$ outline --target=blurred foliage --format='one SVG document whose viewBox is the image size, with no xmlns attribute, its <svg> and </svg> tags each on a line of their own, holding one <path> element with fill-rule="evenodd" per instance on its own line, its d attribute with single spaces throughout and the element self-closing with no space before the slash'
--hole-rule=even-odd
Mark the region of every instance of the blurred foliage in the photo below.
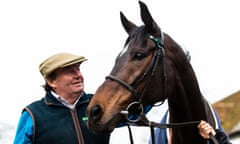
<svg viewBox="0 0 240 144">
<path fill-rule="evenodd" d="M 239 124 L 240 120 L 240 91 L 237 91 L 237 92 L 213 104 L 213 106 L 217 112 L 219 116 L 223 127 L 225 131 L 229 134 L 236 125 Z"/>
</svg>

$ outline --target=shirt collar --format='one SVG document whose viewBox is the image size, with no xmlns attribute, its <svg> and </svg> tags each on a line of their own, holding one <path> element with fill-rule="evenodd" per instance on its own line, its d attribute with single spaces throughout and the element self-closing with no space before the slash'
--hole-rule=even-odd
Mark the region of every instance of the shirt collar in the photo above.
<svg viewBox="0 0 240 144">
<path fill-rule="evenodd" d="M 55 92 L 51 91 L 51 94 L 61 103 L 65 106 L 70 109 L 74 109 L 76 106 L 76 105 L 81 97 L 82 95 L 82 94 L 79 96 L 73 104 L 71 104 L 63 98 L 57 94 Z"/>
</svg>

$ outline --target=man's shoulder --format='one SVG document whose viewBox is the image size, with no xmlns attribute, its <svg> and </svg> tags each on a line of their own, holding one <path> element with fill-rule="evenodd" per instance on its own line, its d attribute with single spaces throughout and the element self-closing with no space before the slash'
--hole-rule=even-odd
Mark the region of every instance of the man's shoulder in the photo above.
<svg viewBox="0 0 240 144">
<path fill-rule="evenodd" d="M 44 100 L 44 98 L 40 98 L 42 99 L 36 100 L 27 105 L 25 108 L 34 107 L 42 104 Z"/>
</svg>

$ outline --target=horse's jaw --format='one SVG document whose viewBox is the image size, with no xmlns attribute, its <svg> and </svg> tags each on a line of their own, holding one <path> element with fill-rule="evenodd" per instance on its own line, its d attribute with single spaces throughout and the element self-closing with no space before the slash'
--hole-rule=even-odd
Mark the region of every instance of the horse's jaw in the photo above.
<svg viewBox="0 0 240 144">
<path fill-rule="evenodd" d="M 96 122 L 89 120 L 87 124 L 88 124 L 88 127 L 92 132 L 97 133 L 102 133 L 107 134 L 105 133 L 110 133 L 114 130 L 115 126 L 114 122 L 115 120 L 113 119 L 111 120 L 110 121 L 106 123 L 102 123 Z"/>
<path fill-rule="evenodd" d="M 90 117 L 88 120 L 88 128 L 92 131 L 96 133 L 111 133 L 119 122 L 121 118 L 121 116 L 120 115 L 116 115 L 113 117 L 111 117 L 111 119 L 105 121 L 101 119 L 99 120 L 92 120 Z"/>
<path fill-rule="evenodd" d="M 101 113 L 103 114 L 99 117 L 97 117 L 97 118 L 92 115 L 88 113 L 87 112 L 88 118 L 88 123 L 87 121 L 88 128 L 92 131 L 96 133 L 111 133 L 117 125 L 118 123 L 119 125 L 120 121 L 123 121 L 123 117 L 120 113 L 120 112 L 111 113 L 109 112 L 104 112 L 106 113 Z"/>
</svg>

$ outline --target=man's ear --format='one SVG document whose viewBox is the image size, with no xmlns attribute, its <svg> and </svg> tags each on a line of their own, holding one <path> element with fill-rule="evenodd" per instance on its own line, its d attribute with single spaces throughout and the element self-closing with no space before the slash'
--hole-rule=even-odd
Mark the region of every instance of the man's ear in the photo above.
<svg viewBox="0 0 240 144">
<path fill-rule="evenodd" d="M 47 84 L 54 89 L 56 86 L 56 81 L 53 79 L 47 78 L 49 79 L 46 79 Z"/>
</svg>

